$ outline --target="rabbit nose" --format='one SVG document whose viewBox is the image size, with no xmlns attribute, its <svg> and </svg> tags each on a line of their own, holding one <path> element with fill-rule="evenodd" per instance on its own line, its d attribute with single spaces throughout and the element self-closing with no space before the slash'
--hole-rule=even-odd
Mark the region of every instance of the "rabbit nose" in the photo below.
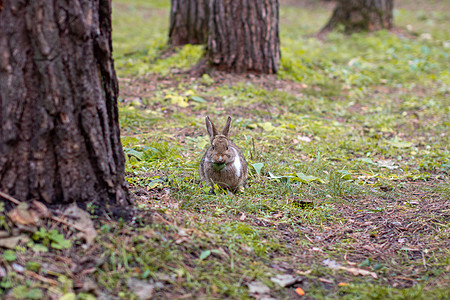
<svg viewBox="0 0 450 300">
<path fill-rule="evenodd" d="M 219 156 L 218 161 L 221 162 L 223 161 L 223 157 L 221 156 Z"/>
</svg>

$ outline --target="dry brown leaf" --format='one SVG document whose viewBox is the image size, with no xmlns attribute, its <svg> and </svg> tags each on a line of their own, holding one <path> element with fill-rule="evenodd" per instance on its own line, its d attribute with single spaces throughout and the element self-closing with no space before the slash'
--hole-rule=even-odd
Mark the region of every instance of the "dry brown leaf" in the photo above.
<svg viewBox="0 0 450 300">
<path fill-rule="evenodd" d="M 249 294 L 260 294 L 258 295 L 266 294 L 270 292 L 270 288 L 262 282 L 260 281 L 254 281 L 252 282 L 247 284 L 247 285 L 249 289 Z"/>
<path fill-rule="evenodd" d="M 325 278 L 319 278 L 318 280 L 321 282 L 332 284 L 335 283 L 333 281 Z"/>
<path fill-rule="evenodd" d="M 3 238 L 0 239 L 0 247 L 11 249 L 12 249 L 17 246 L 17 245 L 20 241 L 24 241 L 25 243 L 30 239 L 24 235 L 19 235 L 21 236 L 15 236 L 11 237 Z"/>
<path fill-rule="evenodd" d="M 38 215 L 35 211 L 31 210 L 29 204 L 23 202 L 13 209 L 8 213 L 8 217 L 11 219 L 13 223 L 17 224 L 26 225 L 36 225 L 39 223 L 40 219 Z"/>
<path fill-rule="evenodd" d="M 344 270 L 345 270 L 356 276 L 360 275 L 365 276 L 369 275 L 376 279 L 378 278 L 376 273 L 374 272 L 369 271 L 362 269 L 351 267 L 344 267 L 342 266 L 338 268 Z"/>
<path fill-rule="evenodd" d="M 51 213 L 46 206 L 46 205 L 41 202 L 40 202 L 33 200 L 32 203 L 32 205 L 37 214 L 42 218 L 45 217 L 50 217 L 51 215 Z"/>
<path fill-rule="evenodd" d="M 97 231 L 95 229 L 94 224 L 90 217 L 89 213 L 79 208 L 76 204 L 73 204 L 67 208 L 64 212 L 65 215 L 74 219 L 75 220 L 74 225 L 78 227 L 83 229 L 83 231 L 78 233 L 77 237 L 85 239 L 87 247 L 91 245 L 97 235 Z"/>
<path fill-rule="evenodd" d="M 312 273 L 312 270 L 303 271 L 297 270 L 296 269 L 296 273 L 300 275 L 308 275 Z"/>
<path fill-rule="evenodd" d="M 376 250 L 373 246 L 367 245 L 362 246 L 363 249 L 370 251 L 376 251 Z"/>
<path fill-rule="evenodd" d="M 150 281 L 140 280 L 136 278 L 129 278 L 127 284 L 131 291 L 133 291 L 139 299 L 143 300 L 152 299 L 155 287 L 155 284 L 148 282 Z"/>
<path fill-rule="evenodd" d="M 283 217 L 283 212 L 280 212 L 276 214 L 271 217 L 275 219 Z"/>
<path fill-rule="evenodd" d="M 290 286 L 298 282 L 302 281 L 302 279 L 298 276 L 296 276 L 288 274 L 279 274 L 275 276 L 270 278 L 271 281 L 275 283 L 276 283 L 282 287 L 285 287 Z"/>
</svg>

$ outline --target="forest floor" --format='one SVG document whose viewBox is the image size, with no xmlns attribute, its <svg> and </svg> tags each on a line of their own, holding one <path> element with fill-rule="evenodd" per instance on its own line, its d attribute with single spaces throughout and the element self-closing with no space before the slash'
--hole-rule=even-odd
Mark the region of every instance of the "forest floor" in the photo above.
<svg viewBox="0 0 450 300">
<path fill-rule="evenodd" d="M 97 213 L 98 207 L 88 203 L 89 218 L 75 208 L 69 211 L 53 209 L 54 215 L 78 216 L 71 227 L 51 218 L 38 229 L 30 228 L 0 257 L 0 298 L 15 299 L 272 299 L 449 299 L 450 281 L 450 187 L 449 183 L 450 161 L 448 132 L 450 123 L 450 3 L 446 1 L 396 1 L 395 28 L 392 32 L 362 33 L 346 36 L 337 30 L 321 41 L 313 37 L 329 18 L 333 6 L 317 1 L 281 1 L 281 43 L 282 57 L 279 74 L 271 76 L 228 74 L 210 71 L 199 78 L 190 76 L 188 71 L 203 55 L 202 45 L 171 49 L 166 46 L 170 1 L 114 0 L 113 37 L 116 64 L 120 85 L 120 119 L 123 146 L 127 157 L 126 173 L 135 206 L 120 217 Z M 204 121 L 206 114 L 221 128 L 228 115 L 232 116 L 231 138 L 242 150 L 249 164 L 249 187 L 242 194 L 232 195 L 218 191 L 212 196 L 200 182 L 198 171 L 200 159 L 209 143 Z M 0 216 L 0 227 L 16 231 L 11 220 Z M 4 238 L 0 229 L 0 245 L 9 246 L 13 242 Z M 93 229 L 80 235 L 77 227 Z M 32 206 L 20 208 L 24 211 L 40 209 Z"/>
</svg>

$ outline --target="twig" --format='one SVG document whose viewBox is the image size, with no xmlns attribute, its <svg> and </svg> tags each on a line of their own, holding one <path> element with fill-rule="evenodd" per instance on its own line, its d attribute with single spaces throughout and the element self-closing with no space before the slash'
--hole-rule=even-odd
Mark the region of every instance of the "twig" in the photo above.
<svg viewBox="0 0 450 300">
<path fill-rule="evenodd" d="M 393 276 L 392 278 L 403 280 L 416 282 L 418 280 L 410 278 L 402 276 Z"/>
<path fill-rule="evenodd" d="M 309 241 L 314 244 L 314 241 L 309 238 L 307 234 L 304 234 L 305 238 Z"/>
<path fill-rule="evenodd" d="M 55 280 L 44 277 L 34 272 L 27 270 L 26 270 L 24 274 L 34 278 L 40 281 L 53 285 L 58 285 L 58 282 Z"/>
<path fill-rule="evenodd" d="M 64 219 L 55 216 L 51 216 L 50 218 L 55 221 L 63 224 L 78 230 L 78 231 L 85 232 L 85 229 L 82 228 L 77 225 L 73 224 L 72 224 Z"/>
<path fill-rule="evenodd" d="M 0 191 L 0 196 L 18 205 L 21 204 L 21 201 L 18 200 L 7 194 Z"/>
</svg>

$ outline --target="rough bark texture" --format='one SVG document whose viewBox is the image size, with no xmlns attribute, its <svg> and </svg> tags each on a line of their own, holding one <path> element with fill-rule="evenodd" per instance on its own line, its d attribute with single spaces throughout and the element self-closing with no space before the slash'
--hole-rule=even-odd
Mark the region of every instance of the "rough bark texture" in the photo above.
<svg viewBox="0 0 450 300">
<path fill-rule="evenodd" d="M 171 0 L 170 26 L 169 33 L 169 45 L 178 46 L 189 44 L 204 44 L 207 42 L 209 9 L 209 0 Z"/>
<path fill-rule="evenodd" d="M 345 31 L 347 33 L 362 31 L 373 31 L 383 29 L 390 29 L 393 25 L 393 12 L 394 0 L 339 0 L 335 8 L 332 16 L 326 26 L 321 31 L 322 34 L 330 31 L 340 24 L 344 25 Z"/>
<path fill-rule="evenodd" d="M 209 30 L 207 52 L 207 58 L 210 65 L 218 69 L 239 73 L 246 72 L 264 73 L 269 74 L 277 73 L 280 59 L 279 30 L 279 4 L 278 0 L 210 0 L 210 7 Z"/>
<path fill-rule="evenodd" d="M 118 86 L 112 55 L 111 30 L 111 1 L 105 0 L 0 0 L 0 78 L 0 190 L 21 200 L 40 199 L 50 203 L 91 200 L 125 202 L 127 198 L 127 191 L 124 181 L 124 156 L 120 141 L 117 104 Z"/>
</svg>

